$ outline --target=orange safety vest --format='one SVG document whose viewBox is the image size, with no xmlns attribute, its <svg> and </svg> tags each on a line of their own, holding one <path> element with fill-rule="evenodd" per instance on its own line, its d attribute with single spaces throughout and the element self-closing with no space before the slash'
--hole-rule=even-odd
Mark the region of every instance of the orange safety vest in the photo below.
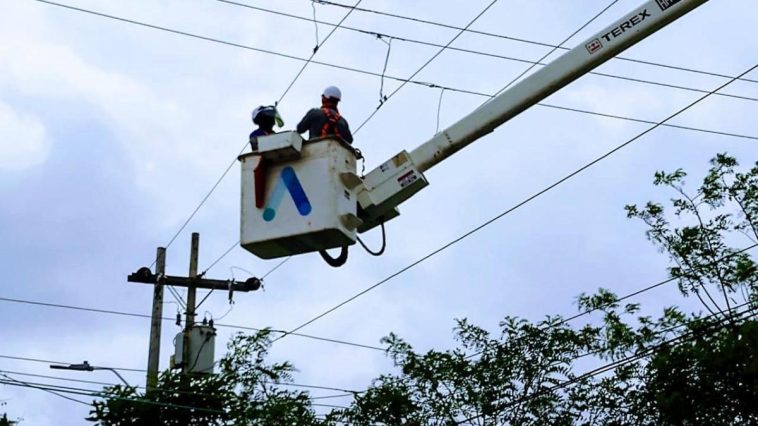
<svg viewBox="0 0 758 426">
<path fill-rule="evenodd" d="M 322 107 L 321 110 L 325 115 L 328 121 L 322 126 L 321 133 L 320 137 L 325 137 L 333 134 L 341 138 L 337 124 L 341 116 L 338 111 L 326 107 Z"/>
</svg>

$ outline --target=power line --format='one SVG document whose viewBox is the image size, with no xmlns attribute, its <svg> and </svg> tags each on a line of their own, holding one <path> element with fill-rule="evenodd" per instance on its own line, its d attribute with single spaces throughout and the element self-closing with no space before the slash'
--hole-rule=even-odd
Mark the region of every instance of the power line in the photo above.
<svg viewBox="0 0 758 426">
<path fill-rule="evenodd" d="M 57 308 L 97 313 L 139 318 L 150 319 L 152 315 L 106 309 L 92 308 L 63 304 L 43 302 L 14 298 L 0 297 L 0 302 L 7 302 Z M 361 348 L 384 352 L 385 348 L 364 344 L 305 334 L 297 333 L 298 337 Z M 262 329 L 258 328 L 230 324 L 214 323 L 216 327 L 253 331 L 262 331 Z M 281 330 L 269 330 L 273 333 L 284 334 L 289 332 Z M 162 321 L 175 321 L 175 318 L 167 317 L 162 317 Z"/>
<path fill-rule="evenodd" d="M 624 61 L 688 72 L 730 79 L 734 78 L 734 76 L 687 67 L 678 66 L 620 56 L 617 56 L 613 59 Z M 456 26 L 423 19 L 363 8 L 356 8 L 357 11 L 376 14 L 404 20 L 450 29 L 461 30 L 462 28 Z M 523 43 L 551 48 L 557 48 L 561 50 L 570 50 L 570 48 L 555 45 L 528 39 L 515 37 L 483 31 L 471 29 L 467 29 L 466 32 Z M 341 7 L 349 7 L 351 6 L 331 1 L 323 0 L 311 0 L 320 4 Z M 758 83 L 758 80 L 748 79 L 739 77 L 738 80 L 754 83 Z"/>
<path fill-rule="evenodd" d="M 67 377 L 39 374 L 24 372 L 5 370 L 0 370 L 0 373 L 10 374 L 20 376 L 32 377 L 71 382 L 87 384 L 92 384 L 100 386 L 112 387 L 123 385 L 114 383 L 86 380 L 76 379 Z M 174 393 L 187 395 L 204 396 L 212 396 L 213 394 L 208 393 L 185 391 L 174 389 L 167 389 L 155 388 L 150 391 L 157 392 Z M 349 391 L 349 393 L 343 392 L 339 394 L 333 395 L 318 396 L 310 397 L 311 400 L 330 399 L 353 396 L 357 393 L 362 393 L 355 391 Z M 318 387 L 311 385 L 301 385 L 304 387 L 315 388 L 320 390 L 327 387 Z M 143 386 L 135 386 L 136 389 L 147 389 Z M 329 391 L 334 389 L 325 389 Z"/>
<path fill-rule="evenodd" d="M 498 0 L 493 0 L 463 28 L 431 57 L 408 78 L 404 81 L 393 91 L 386 97 L 383 98 L 383 100 L 369 116 L 359 125 L 353 133 L 358 133 L 375 115 L 386 103 L 391 98 L 398 92 L 411 80 L 424 69 L 440 55 L 472 25 L 492 7 L 496 4 Z M 384 73 L 382 73 L 382 78 L 384 78 Z"/>
<path fill-rule="evenodd" d="M 86 396 L 97 398 L 106 398 L 119 400 L 123 401 L 165 407 L 183 409 L 216 414 L 223 414 L 226 412 L 219 410 L 215 410 L 201 407 L 161 402 L 138 398 L 127 398 L 114 395 L 108 395 L 100 391 L 94 391 L 90 389 L 63 386 L 45 383 L 22 382 L 17 380 L 9 381 L 0 380 L 0 383 L 4 384 L 24 387 L 42 390 Z M 90 406 L 93 404 L 83 403 Z M 82 403 L 82 401 L 75 401 Z"/>
<path fill-rule="evenodd" d="M 753 71 L 758 65 L 757 63 L 736 77 L 725 83 L 670 115 L 664 119 L 628 140 L 552 184 L 485 222 L 403 268 L 324 312 L 294 328 L 290 331 L 298 331 L 374 289 L 378 287 L 448 248 L 496 221 L 534 200 L 608 157 L 659 127 L 666 122 L 686 111 L 708 97 L 713 93 L 727 86 L 739 78 Z M 284 334 L 274 341 L 284 338 L 288 334 Z"/>
<path fill-rule="evenodd" d="M 577 34 L 588 26 L 618 2 L 620 0 L 613 0 L 604 8 L 576 30 L 573 32 L 555 47 L 550 50 L 537 61 L 531 65 L 508 83 L 495 94 L 496 96 L 503 92 L 531 70 L 557 50 L 564 44 L 566 43 Z"/>
<path fill-rule="evenodd" d="M 355 394 L 356 393 L 362 393 L 362 391 L 351 390 L 339 387 L 296 383 L 278 382 L 264 382 L 269 384 L 273 384 L 281 386 L 287 386 L 312 389 L 327 390 L 331 391 Z M 70 364 L 69 362 L 50 360 L 41 359 L 29 357 L 6 355 L 0 353 L 0 358 L 29 362 L 48 364 Z M 142 369 L 138 369 L 119 367 L 106 367 L 109 369 L 132 372 L 144 373 L 148 370 Z"/>
<path fill-rule="evenodd" d="M 587 74 L 627 81 L 701 93 L 707 93 L 707 90 L 644 79 L 623 76 L 614 74 L 592 71 Z M 369 36 L 383 38 L 432 47 L 442 48 L 446 46 L 441 44 L 374 31 L 343 25 L 339 28 Z M 541 60 L 537 61 L 492 53 L 479 50 L 448 46 L 448 50 L 511 61 L 543 66 L 548 65 Z M 228 0 L 215 0 L 222 3 L 290 18 L 314 23 L 313 19 L 285 12 Z M 758 102 L 758 98 L 724 93 L 717 93 L 715 95 Z M 335 27 L 338 25 L 331 22 L 316 20 L 315 23 Z M 687 69 L 686 71 L 714 76 L 713 73 Z M 554 46 L 550 53 L 564 47 Z M 730 78 L 730 76 L 714 74 L 722 78 Z"/>
<path fill-rule="evenodd" d="M 358 0 L 355 4 L 343 17 L 333 28 L 330 32 L 321 43 L 317 44 L 308 60 L 305 62 L 295 77 L 287 87 L 277 102 L 278 105 L 283 99 L 299 78 L 310 63 L 318 51 L 342 24 L 355 9 L 363 0 Z M 313 13 L 315 14 L 315 8 Z M 315 15 L 314 16 L 314 22 L 315 20 Z"/>
<path fill-rule="evenodd" d="M 40 387 L 36 387 L 28 383 L 14 379 L 4 374 L 1 375 L 10 381 L 6 381 L 0 380 L 0 383 L 4 384 L 9 385 L 23 386 L 37 389 L 42 390 L 59 397 L 70 401 L 85 405 L 90 406 L 90 404 L 84 401 L 79 400 L 62 394 L 53 390 Z"/>
<path fill-rule="evenodd" d="M 46 0 L 34 0 L 44 3 L 123 22 L 215 43 L 285 58 L 297 61 L 304 62 L 308 59 L 283 53 L 254 47 L 168 28 L 93 11 L 53 2 Z M 404 83 L 408 83 L 434 89 L 443 89 L 447 91 L 483 97 L 493 97 L 493 94 L 441 85 L 434 83 L 397 77 L 385 74 L 386 78 Z M 625 116 L 589 111 L 576 108 L 547 104 L 536 104 L 540 106 L 616 119 L 651 124 L 656 122 Z M 758 140 L 756 136 L 724 132 L 687 126 L 681 126 L 663 123 L 663 126 L 734 137 Z M 381 78 L 381 74 L 371 71 L 314 60 L 310 62 L 322 66 Z M 235 163 L 232 162 L 223 178 Z M 728 76 L 717 74 L 717 76 L 728 78 Z M 700 89 L 693 89 L 699 92 Z"/>
</svg>

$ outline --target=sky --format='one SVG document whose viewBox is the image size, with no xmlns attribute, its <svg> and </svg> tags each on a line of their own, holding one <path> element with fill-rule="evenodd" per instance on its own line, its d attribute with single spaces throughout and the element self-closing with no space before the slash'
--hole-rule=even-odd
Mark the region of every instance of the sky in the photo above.
<svg viewBox="0 0 758 426">
<path fill-rule="evenodd" d="M 277 101 L 303 65 L 295 60 L 113 20 L 32 0 L 3 0 L 0 26 L 0 265 L 4 274 L 0 298 L 149 314 L 152 294 L 149 285 L 126 283 L 126 275 L 153 262 L 156 247 L 166 245 L 247 143 L 252 108 Z M 651 184 L 654 171 L 686 169 L 693 189 L 717 152 L 729 152 L 745 164 L 756 161 L 755 139 L 660 127 L 575 177 L 302 329 L 306 334 L 376 346 L 392 331 L 421 351 L 452 348 L 455 318 L 465 318 L 497 334 L 499 321 L 508 315 L 538 320 L 548 315 L 576 313 L 575 296 L 605 287 L 622 295 L 667 278 L 668 258 L 646 240 L 643 224 L 626 218 L 623 205 L 666 200 L 673 195 Z M 236 295 L 232 306 L 223 291 L 211 294 L 198 313 L 219 323 L 290 330 L 387 277 L 478 226 L 651 126 L 537 105 L 425 173 L 431 185 L 401 206 L 401 216 L 387 223 L 387 251 L 375 258 L 354 245 L 347 265 L 332 269 L 315 254 L 295 256 L 265 278 L 263 291 Z M 292 128 L 329 84 L 342 88 L 341 112 L 355 130 L 378 107 L 380 96 L 398 90 L 354 136 L 370 170 L 404 149 L 411 150 L 483 103 L 481 96 L 411 84 L 310 63 L 279 104 L 287 129 Z M 146 368 L 149 330 L 148 319 L 0 301 L 0 355 L 135 369 Z M 60 0 L 64 4 L 259 49 L 307 58 L 332 28 L 212 0 L 107 2 L 90 0 Z M 758 38 L 745 36 L 758 24 L 754 0 L 711 1 L 621 55 L 630 58 L 735 77 L 758 61 Z M 355 390 L 365 389 L 377 375 L 395 372 L 392 362 L 381 352 L 290 335 L 273 345 L 270 360 L 294 363 L 297 383 Z M 659 122 L 704 93 L 588 74 L 545 100 L 547 104 Z M 557 1 L 500 0 L 470 27 L 475 30 L 553 44 L 560 43 L 609 4 L 609 0 Z M 239 165 L 235 165 L 167 250 L 167 274 L 187 275 L 191 231 L 200 233 L 200 270 L 204 270 L 239 239 Z M 388 45 L 374 35 L 339 29 L 319 48 L 314 60 L 382 74 L 406 79 L 440 49 L 395 39 Z M 473 92 L 494 93 L 530 66 L 522 62 L 446 49 L 414 79 Z M 720 92 L 741 97 L 713 95 L 670 121 L 674 124 L 758 137 L 758 83 L 738 80 Z M 39 390 L 0 385 L 0 410 L 31 425 L 79 425 L 89 407 Z M 465 27 L 491 1 L 364 0 L 361 7 Z M 600 66 L 598 72 L 711 91 L 730 79 L 617 59 Z M 343 25 L 443 45 L 459 31 L 355 10 Z M 451 46 L 536 62 L 551 48 L 465 32 Z M 281 260 L 261 260 L 237 246 L 208 271 L 207 277 L 223 279 L 265 275 Z M 348 9 L 300 0 L 239 0 L 246 4 L 337 23 Z M 82 372 L 51 371 L 45 363 L 0 358 L 0 370 L 115 383 L 118 379 L 108 371 Z M 573 47 L 639 5 L 640 0 L 620 0 L 564 45 Z M 652 314 L 671 304 L 700 309 L 670 285 L 635 298 Z M 166 368 L 178 328 L 170 321 L 163 324 L 161 367 Z M 14 379 L 100 389 L 96 386 L 12 374 Z M 220 357 L 233 328 L 218 328 L 215 357 Z M 173 317 L 179 308 L 166 291 L 164 314 Z M 131 384 L 144 384 L 144 372 L 122 372 Z M 362 237 L 372 248 L 380 246 L 381 236 L 376 230 Z M 330 396 L 334 391 L 312 390 L 314 396 Z"/>
</svg>

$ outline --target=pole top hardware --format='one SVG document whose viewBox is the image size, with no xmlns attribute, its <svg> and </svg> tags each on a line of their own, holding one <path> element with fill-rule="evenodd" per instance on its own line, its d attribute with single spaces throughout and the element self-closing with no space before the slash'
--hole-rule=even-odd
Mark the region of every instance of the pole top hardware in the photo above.
<svg viewBox="0 0 758 426">
<path fill-rule="evenodd" d="M 141 267 L 135 272 L 131 274 L 127 277 L 127 281 L 131 282 L 149 284 L 158 284 L 185 287 L 192 285 L 198 288 L 222 290 L 229 290 L 230 288 L 234 291 L 241 292 L 257 291 L 261 286 L 261 280 L 256 277 L 252 277 L 243 282 L 231 280 L 208 279 L 199 277 L 194 278 L 155 274 L 147 267 Z"/>
</svg>

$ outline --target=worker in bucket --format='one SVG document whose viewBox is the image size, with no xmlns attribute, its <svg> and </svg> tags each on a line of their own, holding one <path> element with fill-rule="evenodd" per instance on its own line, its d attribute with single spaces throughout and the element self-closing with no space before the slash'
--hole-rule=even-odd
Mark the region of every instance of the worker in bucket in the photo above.
<svg viewBox="0 0 758 426">
<path fill-rule="evenodd" d="M 352 144 L 353 138 L 347 122 L 340 114 L 337 106 L 341 99 L 341 93 L 340 89 L 334 86 L 329 86 L 323 92 L 321 98 L 322 104 L 320 108 L 311 109 L 299 123 L 296 129 L 299 134 L 309 130 L 309 139 L 330 136 L 337 136 Z"/>
<path fill-rule="evenodd" d="M 257 106 L 252 112 L 252 120 L 254 124 L 258 125 L 258 128 L 253 131 L 249 136 L 249 140 L 253 151 L 258 151 L 258 142 L 256 138 L 276 133 L 273 129 L 275 124 L 280 127 L 282 127 L 284 123 L 275 106 Z"/>
</svg>

